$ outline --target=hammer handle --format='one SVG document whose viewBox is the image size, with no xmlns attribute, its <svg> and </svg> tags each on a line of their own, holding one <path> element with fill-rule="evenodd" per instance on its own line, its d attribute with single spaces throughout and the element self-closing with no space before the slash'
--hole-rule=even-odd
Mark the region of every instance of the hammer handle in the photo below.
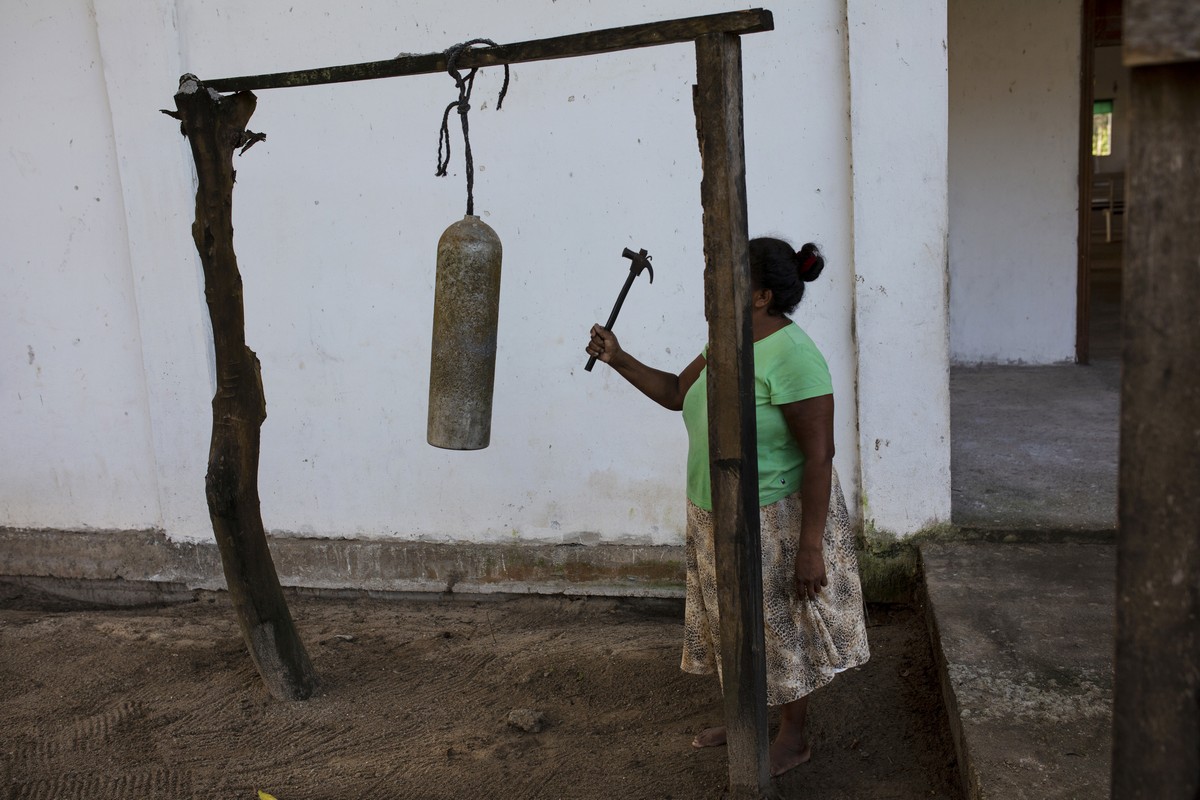
<svg viewBox="0 0 1200 800">
<path fill-rule="evenodd" d="M 611 332 L 624 301 L 633 282 L 637 275 L 635 271 L 630 271 L 626 281 L 616 301 L 604 328 Z M 591 371 L 597 360 L 596 356 L 590 357 L 585 367 L 585 371 Z"/>
</svg>

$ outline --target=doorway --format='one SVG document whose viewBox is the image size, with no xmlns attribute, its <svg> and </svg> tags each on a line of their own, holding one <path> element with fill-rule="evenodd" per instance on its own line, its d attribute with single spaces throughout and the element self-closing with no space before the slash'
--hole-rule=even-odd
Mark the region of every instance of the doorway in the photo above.
<svg viewBox="0 0 1200 800">
<path fill-rule="evenodd" d="M 1125 177 L 1129 143 L 1129 71 L 1121 61 L 1121 0 L 1087 0 L 1083 1 L 1082 34 L 1080 132 L 1080 203 L 1079 260 L 1076 359 L 1079 364 L 1120 358 L 1121 277 L 1124 258 L 1126 207 Z"/>
</svg>

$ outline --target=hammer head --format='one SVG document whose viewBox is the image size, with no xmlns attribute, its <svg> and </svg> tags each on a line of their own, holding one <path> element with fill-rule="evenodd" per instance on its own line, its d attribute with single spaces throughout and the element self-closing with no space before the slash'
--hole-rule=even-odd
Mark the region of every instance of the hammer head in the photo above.
<svg viewBox="0 0 1200 800">
<path fill-rule="evenodd" d="M 653 269 L 650 263 L 652 258 L 644 248 L 636 253 L 628 248 L 624 248 L 622 256 L 631 259 L 631 265 L 630 270 L 635 276 L 640 274 L 644 270 L 648 271 L 650 283 L 653 283 Z"/>
</svg>

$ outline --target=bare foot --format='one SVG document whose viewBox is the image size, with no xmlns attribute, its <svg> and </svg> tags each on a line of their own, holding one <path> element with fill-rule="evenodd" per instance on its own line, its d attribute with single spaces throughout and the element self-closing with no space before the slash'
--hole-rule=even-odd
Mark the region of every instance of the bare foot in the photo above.
<svg viewBox="0 0 1200 800">
<path fill-rule="evenodd" d="M 780 735 L 772 744 L 769 751 L 772 777 L 777 777 L 794 768 L 809 761 L 811 757 L 811 747 L 803 737 L 796 740 L 789 736 Z"/>
<path fill-rule="evenodd" d="M 695 736 L 692 742 L 694 748 L 701 748 L 721 746 L 726 744 L 726 728 L 723 726 L 705 728 Z"/>
</svg>

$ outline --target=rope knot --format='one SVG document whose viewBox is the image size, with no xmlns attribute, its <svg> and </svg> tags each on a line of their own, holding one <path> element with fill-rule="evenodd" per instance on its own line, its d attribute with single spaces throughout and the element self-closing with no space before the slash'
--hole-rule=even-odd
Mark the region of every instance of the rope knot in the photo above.
<svg viewBox="0 0 1200 800">
<path fill-rule="evenodd" d="M 458 99 L 450 103 L 445 109 L 439 134 L 437 170 L 435 176 L 446 176 L 450 157 L 450 139 L 448 125 L 450 109 L 457 108 L 463 131 L 465 164 L 467 184 L 467 215 L 473 215 L 473 161 L 469 138 L 468 122 L 469 102 L 475 76 L 479 68 L 472 67 L 465 77 L 459 72 L 456 66 L 459 57 L 463 51 L 476 45 L 498 46 L 490 39 L 481 38 L 458 44 L 445 51 L 447 71 L 454 80 L 459 93 Z M 510 78 L 509 67 L 504 64 L 504 80 L 500 91 L 496 109 L 500 109 L 507 92 Z"/>
</svg>

